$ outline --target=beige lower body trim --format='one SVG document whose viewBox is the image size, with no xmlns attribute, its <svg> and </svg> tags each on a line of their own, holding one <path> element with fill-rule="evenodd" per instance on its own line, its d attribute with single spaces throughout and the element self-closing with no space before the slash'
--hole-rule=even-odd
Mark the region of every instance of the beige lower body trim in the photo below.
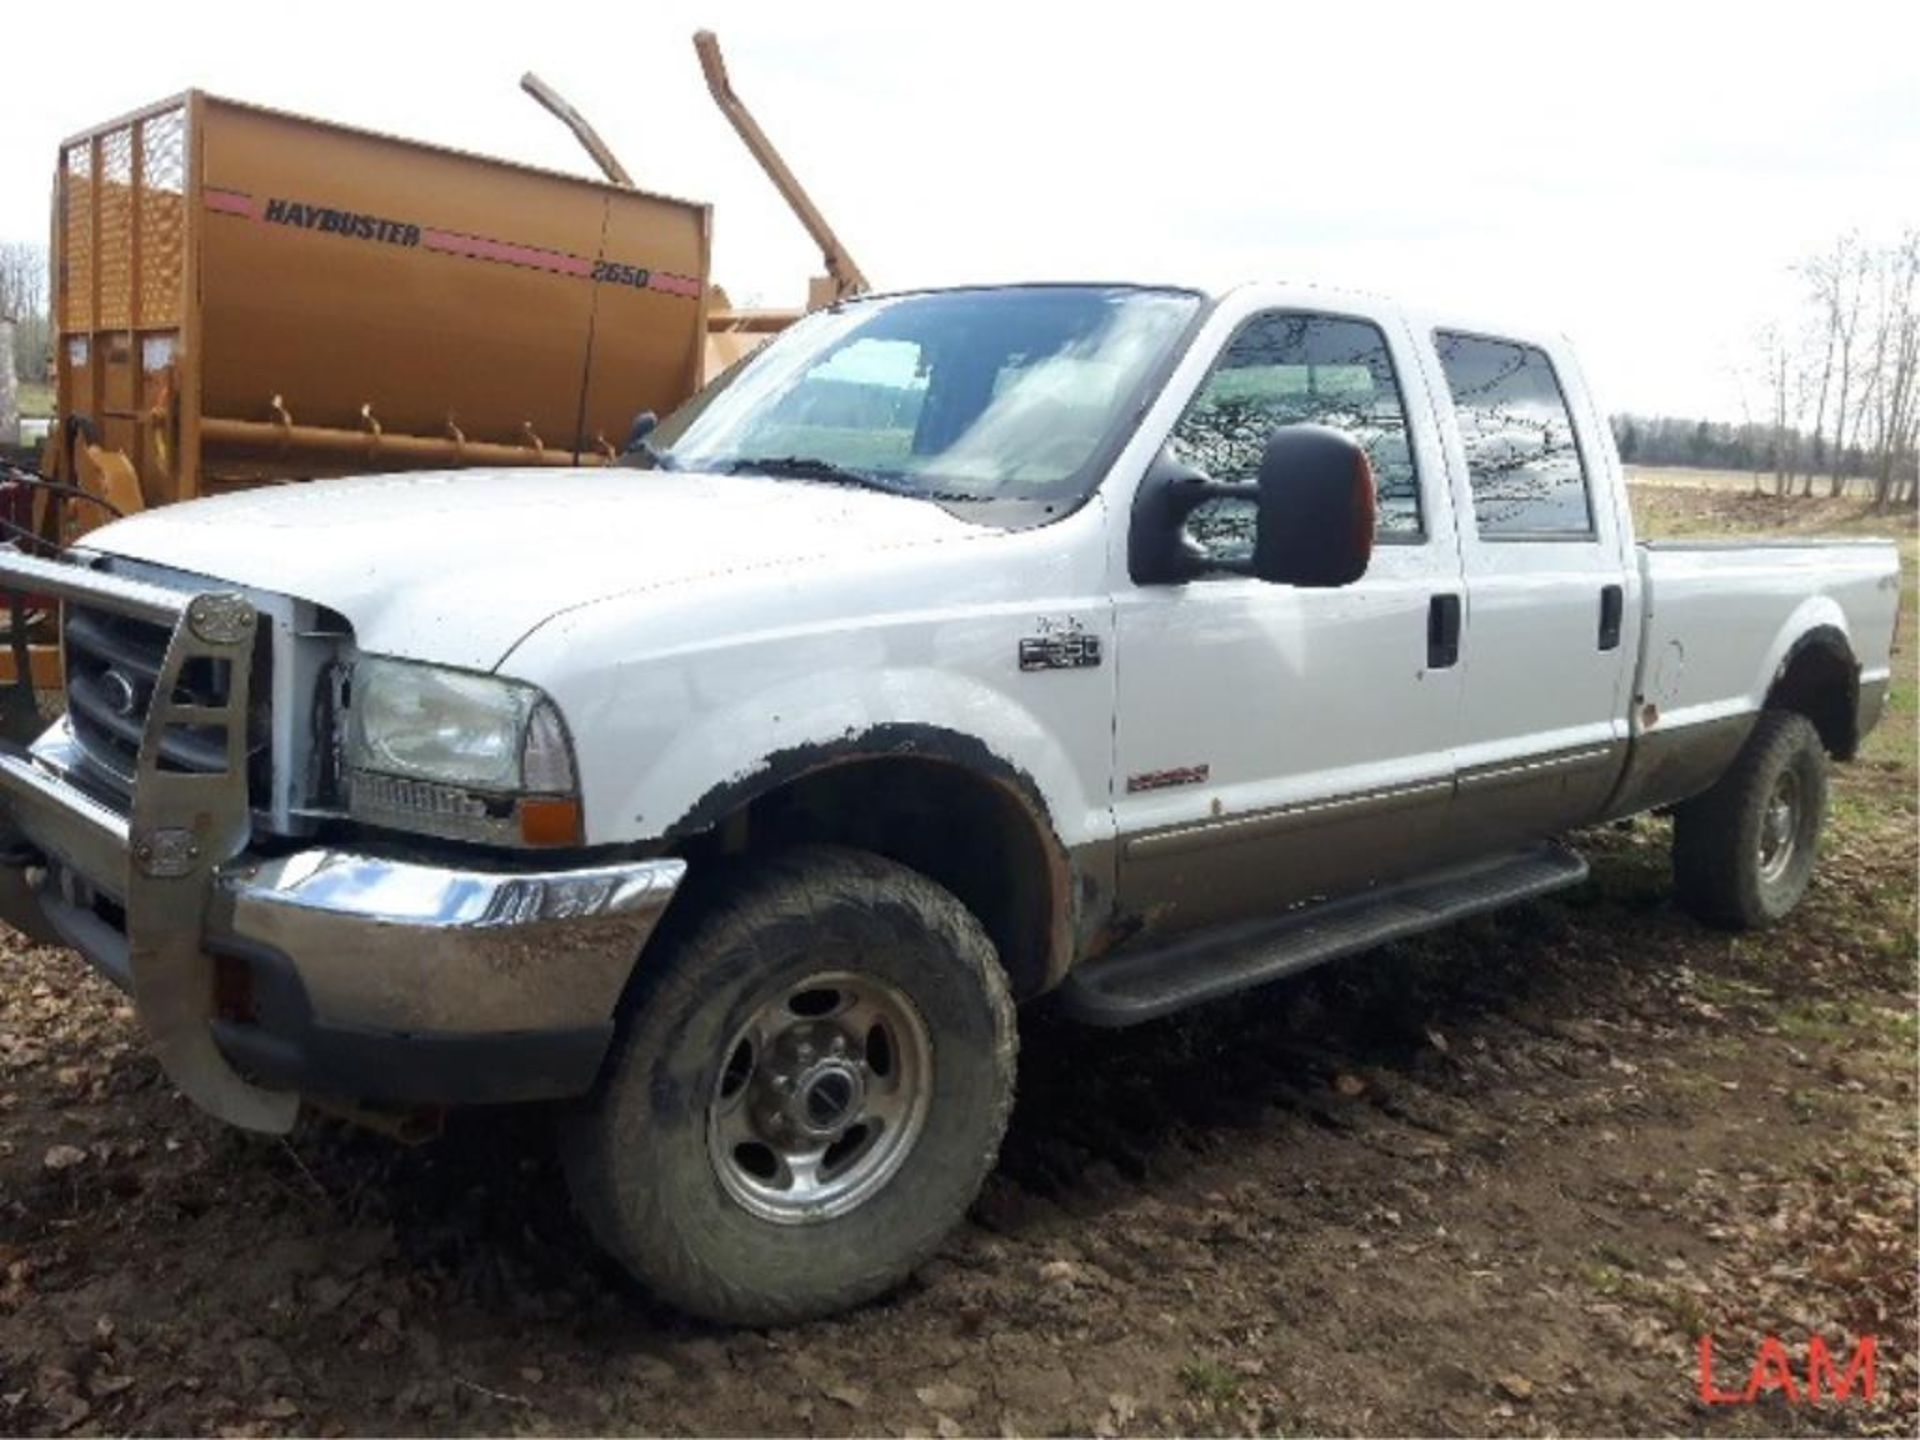
<svg viewBox="0 0 1920 1440">
<path fill-rule="evenodd" d="M 1464 769 L 1458 776 L 1456 794 L 1438 850 L 1441 859 L 1463 858 L 1550 836 L 1589 822 L 1599 814 L 1617 782 L 1628 750 L 1625 741 L 1585 745 Z"/>
<path fill-rule="evenodd" d="M 1536 785 L 1586 769 L 1618 764 L 1622 747 L 1617 742 L 1602 745 L 1582 747 L 1540 756 L 1491 763 L 1460 772 L 1456 784 L 1459 795 L 1468 796 L 1511 787 Z"/>
<path fill-rule="evenodd" d="M 1475 767 L 1455 775 L 1179 825 L 1129 837 L 1122 842 L 1118 898 L 1122 922 L 1164 932 L 1274 911 L 1302 900 L 1349 891 L 1557 832 L 1594 819 L 1615 787 L 1626 752 L 1625 742 L 1591 745 Z"/>
<path fill-rule="evenodd" d="M 1437 780 L 1374 790 L 1174 827 L 1134 837 L 1125 843 L 1124 852 L 1128 859 L 1158 858 L 1230 844 L 1249 842 L 1323 825 L 1384 815 L 1446 798 L 1454 788 L 1451 779 Z"/>
<path fill-rule="evenodd" d="M 1177 826 L 1128 838 L 1122 845 L 1118 900 L 1122 925 L 1167 933 L 1221 920 L 1272 913 L 1301 900 L 1354 887 L 1355 881 L 1397 877 L 1420 867 L 1454 795 L 1450 777 Z"/>
<path fill-rule="evenodd" d="M 1616 819 L 1683 801 L 1711 787 L 1727 769 L 1744 744 L 1756 720 L 1757 712 L 1749 711 L 1692 724 L 1655 727 L 1636 736 L 1622 781 L 1606 803 L 1604 819 Z"/>
</svg>

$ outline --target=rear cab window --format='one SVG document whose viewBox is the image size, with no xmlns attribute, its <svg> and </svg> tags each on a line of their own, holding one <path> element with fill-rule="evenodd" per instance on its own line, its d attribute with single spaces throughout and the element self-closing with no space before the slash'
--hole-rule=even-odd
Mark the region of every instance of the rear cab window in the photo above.
<svg viewBox="0 0 1920 1440">
<path fill-rule="evenodd" d="M 1433 342 L 1451 394 L 1467 466 L 1476 531 L 1482 540 L 1596 539 L 1589 480 L 1564 393 L 1547 352 L 1535 345 L 1460 332 L 1436 331 Z"/>
</svg>

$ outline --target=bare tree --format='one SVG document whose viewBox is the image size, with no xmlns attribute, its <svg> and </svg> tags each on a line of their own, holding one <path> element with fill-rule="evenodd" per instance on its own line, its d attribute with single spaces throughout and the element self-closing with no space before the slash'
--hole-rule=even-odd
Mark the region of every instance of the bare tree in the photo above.
<svg viewBox="0 0 1920 1440">
<path fill-rule="evenodd" d="M 1764 450 L 1755 445 L 1755 491 L 1760 489 L 1760 472 L 1770 461 L 1773 471 L 1773 494 L 1790 496 L 1799 480 L 1801 463 L 1814 464 L 1806 447 L 1808 413 L 1817 385 L 1822 393 L 1814 425 L 1824 424 L 1825 394 L 1831 379 L 1831 353 L 1821 353 L 1827 336 L 1822 324 L 1811 322 L 1803 311 L 1797 315 L 1782 315 L 1764 325 L 1756 334 L 1754 364 L 1765 387 L 1768 409 L 1764 426 L 1753 425 L 1749 416 L 1746 429 L 1767 434 Z M 1746 415 L 1744 390 L 1741 407 Z"/>
<path fill-rule="evenodd" d="M 45 247 L 23 242 L 0 242 L 0 315 L 16 320 L 13 362 L 21 379 L 43 381 L 47 378 L 48 351 L 52 333 L 49 309 L 49 272 Z"/>
<path fill-rule="evenodd" d="M 1847 437 L 1847 424 L 1852 375 L 1853 348 L 1861 301 L 1864 250 L 1857 232 L 1848 232 L 1835 242 L 1831 251 L 1808 260 L 1800 268 L 1825 325 L 1820 396 L 1812 431 L 1816 448 L 1821 444 L 1833 381 L 1838 381 L 1833 444 L 1827 449 L 1831 493 L 1839 494 Z M 1811 496 L 1817 455 L 1807 470 L 1802 494 Z"/>
<path fill-rule="evenodd" d="M 1828 370 L 1838 385 L 1834 415 L 1833 441 L 1828 454 L 1830 496 L 1843 493 L 1846 459 L 1851 444 L 1857 437 L 1859 415 L 1848 413 L 1854 379 L 1855 347 L 1870 257 L 1857 232 L 1849 232 L 1836 241 L 1831 252 L 1810 262 L 1805 270 L 1827 325 Z M 1813 476 L 1810 468 L 1804 493 L 1811 494 Z"/>
<path fill-rule="evenodd" d="M 1884 510 L 1894 497 L 1897 478 L 1903 478 L 1904 467 L 1917 462 L 1915 441 L 1920 440 L 1920 309 L 1920 230 L 1909 229 L 1899 240 L 1876 253 L 1873 260 L 1875 303 L 1869 397 L 1872 406 L 1873 484 L 1875 509 Z"/>
<path fill-rule="evenodd" d="M 1763 326 L 1757 337 L 1757 348 L 1768 399 L 1768 448 L 1772 456 L 1774 493 L 1781 496 L 1787 492 L 1791 459 L 1789 451 L 1790 424 L 1789 420 L 1791 363 L 1790 348 L 1782 323 L 1775 320 Z M 1754 492 L 1760 493 L 1760 469 L 1754 472 Z M 1744 387 L 1741 391 L 1743 418 L 1747 418 Z"/>
<path fill-rule="evenodd" d="M 1818 463 L 1820 447 L 1830 391 L 1835 344 L 1835 331 L 1829 322 L 1823 329 L 1823 344 L 1817 402 L 1810 434 L 1812 443 L 1808 458 L 1802 494 L 1811 496 L 1814 473 Z M 1793 477 L 1789 475 L 1789 489 Z"/>
<path fill-rule="evenodd" d="M 1758 330 L 1751 365 L 1764 379 L 1769 401 L 1766 430 L 1773 460 L 1775 494 L 1812 496 L 1815 476 L 1825 472 L 1831 497 L 1843 496 L 1856 476 L 1863 480 L 1877 507 L 1920 497 L 1920 228 L 1910 225 L 1892 244 L 1876 245 L 1851 230 L 1823 251 L 1793 267 L 1805 286 L 1800 325 L 1783 316 Z M 1663 436 L 1654 431 L 1649 449 L 1658 449 Z"/>
<path fill-rule="evenodd" d="M 0 242 L 0 308 L 16 319 L 45 311 L 48 286 L 47 258 L 43 247 L 24 242 Z"/>
</svg>

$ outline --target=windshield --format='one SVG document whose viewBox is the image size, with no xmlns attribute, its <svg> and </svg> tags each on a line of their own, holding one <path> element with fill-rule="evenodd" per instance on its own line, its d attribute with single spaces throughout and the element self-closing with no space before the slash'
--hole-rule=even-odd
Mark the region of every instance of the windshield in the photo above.
<svg viewBox="0 0 1920 1440">
<path fill-rule="evenodd" d="M 1201 302 L 1192 293 L 1111 287 L 1050 286 L 924 293 L 845 304 L 802 320 L 659 427 L 650 444 L 660 464 L 676 469 L 761 473 L 859 484 L 942 500 L 1051 500 L 1085 493 L 1108 441 L 1119 433 L 1158 363 L 1167 357 Z"/>
</svg>

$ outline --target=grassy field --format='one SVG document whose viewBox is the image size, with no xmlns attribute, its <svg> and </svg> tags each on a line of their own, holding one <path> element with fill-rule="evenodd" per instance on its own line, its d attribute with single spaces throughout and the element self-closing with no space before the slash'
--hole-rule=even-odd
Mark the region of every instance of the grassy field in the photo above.
<svg viewBox="0 0 1920 1440">
<path fill-rule="evenodd" d="M 1757 479 L 1762 488 L 1771 488 L 1772 474 L 1757 477 L 1748 472 L 1684 467 L 1657 467 L 1626 464 L 1624 468 L 1630 486 L 1741 492 L 1752 492 L 1755 488 Z"/>
<path fill-rule="evenodd" d="M 51 417 L 55 401 L 53 387 L 48 383 L 21 381 L 18 393 L 20 414 L 24 418 L 36 418 Z"/>
<path fill-rule="evenodd" d="M 1657 467 L 1628 464 L 1624 467 L 1630 485 L 1637 488 L 1674 488 L 1723 492 L 1772 495 L 1776 479 L 1770 470 L 1762 473 L 1683 467 Z M 1871 497 L 1871 481 L 1855 476 L 1847 481 L 1847 491 L 1840 499 L 1857 501 Z M 1829 482 L 1824 474 L 1814 479 L 1814 496 L 1806 499 L 1823 500 L 1828 498 Z M 1796 489 L 1806 481 L 1801 476 L 1796 482 Z"/>
</svg>

